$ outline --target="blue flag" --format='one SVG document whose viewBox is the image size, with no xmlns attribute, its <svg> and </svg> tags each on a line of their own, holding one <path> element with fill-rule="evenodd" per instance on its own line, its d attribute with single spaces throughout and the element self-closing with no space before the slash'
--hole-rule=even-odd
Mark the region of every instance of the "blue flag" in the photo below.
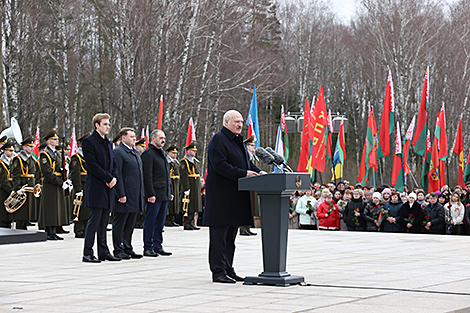
<svg viewBox="0 0 470 313">
<path fill-rule="evenodd" d="M 256 97 L 256 85 L 255 85 L 251 104 L 246 123 L 248 127 L 248 138 L 252 135 L 256 136 L 255 137 L 255 148 L 260 147 L 259 123 L 258 120 L 257 102 Z M 254 132 L 253 134 L 251 133 Z"/>
</svg>

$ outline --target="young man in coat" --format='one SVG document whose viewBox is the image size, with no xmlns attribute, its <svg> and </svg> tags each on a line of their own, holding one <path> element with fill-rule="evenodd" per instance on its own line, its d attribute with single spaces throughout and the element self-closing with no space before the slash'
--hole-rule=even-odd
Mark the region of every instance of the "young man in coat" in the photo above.
<svg viewBox="0 0 470 313">
<path fill-rule="evenodd" d="M 142 255 L 134 252 L 132 245 L 132 235 L 137 214 L 143 209 L 144 196 L 142 164 L 140 154 L 134 147 L 136 140 L 136 135 L 134 129 L 130 128 L 124 128 L 120 131 L 121 139 L 121 144 L 114 149 L 114 155 L 116 160 L 118 177 L 117 183 L 115 187 L 116 199 L 117 200 L 113 210 L 114 216 L 112 231 L 114 250 L 114 256 L 124 259 L 128 259 L 132 258 L 137 259 L 142 258 Z"/>
<path fill-rule="evenodd" d="M 114 187 L 117 182 L 117 177 L 116 162 L 113 154 L 112 145 L 106 135 L 109 133 L 110 124 L 109 120 L 110 116 L 105 113 L 100 114 L 96 114 L 93 119 L 93 125 L 95 129 L 92 134 L 83 140 L 82 145 L 85 160 L 88 168 L 85 189 L 85 200 L 84 205 L 89 208 L 90 215 L 85 232 L 85 236 L 83 256 L 83 262 L 87 262 L 98 263 L 105 260 L 114 261 L 122 260 L 113 256 L 109 251 L 106 240 L 106 227 L 108 223 L 110 210 L 114 204 Z M 97 235 L 98 255 L 98 259 L 93 255 L 93 250 L 95 235 Z"/>
<path fill-rule="evenodd" d="M 243 123 L 243 116 L 236 109 L 225 112 L 223 119 L 223 128 L 213 136 L 208 145 L 208 169 L 206 183 L 206 204 L 203 223 L 209 226 L 210 237 L 209 248 L 209 262 L 213 282 L 226 283 L 234 283 L 245 279 L 236 275 L 233 265 L 233 261 L 235 249 L 235 240 L 239 226 L 251 224 L 252 216 L 249 191 L 238 191 L 238 179 L 244 177 L 250 177 L 265 173 L 255 166 L 251 161 L 243 142 L 241 134 Z"/>
<path fill-rule="evenodd" d="M 165 143 L 165 135 L 163 131 L 159 130 L 154 130 L 151 134 L 151 142 L 148 147 L 141 155 L 143 166 L 145 195 L 146 201 L 143 229 L 144 249 L 144 256 L 153 257 L 160 255 L 171 255 L 172 253 L 164 250 L 162 246 L 163 239 L 162 235 L 168 204 L 173 199 L 169 165 L 166 154 L 162 149 Z"/>
</svg>

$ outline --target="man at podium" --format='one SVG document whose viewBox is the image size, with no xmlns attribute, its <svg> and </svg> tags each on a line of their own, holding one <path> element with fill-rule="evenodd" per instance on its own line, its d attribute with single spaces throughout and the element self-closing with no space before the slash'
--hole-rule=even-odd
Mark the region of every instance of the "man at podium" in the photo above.
<svg viewBox="0 0 470 313">
<path fill-rule="evenodd" d="M 245 279 L 236 274 L 232 265 L 235 251 L 235 240 L 239 226 L 251 224 L 252 217 L 249 191 L 238 191 L 238 179 L 244 177 L 251 177 L 260 174 L 267 174 L 253 164 L 244 145 L 241 133 L 243 124 L 243 117 L 237 110 L 229 110 L 224 115 L 222 129 L 211 138 L 208 147 L 208 166 L 206 184 L 206 204 L 203 223 L 209 227 L 210 236 L 209 249 L 209 263 L 213 282 L 224 283 L 234 283 Z"/>
</svg>

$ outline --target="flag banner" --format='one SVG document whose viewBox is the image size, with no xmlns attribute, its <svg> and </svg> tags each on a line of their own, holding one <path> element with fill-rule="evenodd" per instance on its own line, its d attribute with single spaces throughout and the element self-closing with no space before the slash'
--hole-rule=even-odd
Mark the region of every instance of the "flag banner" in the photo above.
<svg viewBox="0 0 470 313">
<path fill-rule="evenodd" d="M 145 139 L 146 137 L 145 145 L 145 149 L 148 148 L 150 142 L 149 127 L 147 124 L 146 128 Z"/>
<path fill-rule="evenodd" d="M 458 128 L 453 152 L 457 155 L 458 155 L 458 185 L 464 188 L 463 173 L 464 175 L 464 167 L 463 146 L 463 142 L 462 129 L 461 120 L 459 120 L 459 124 Z"/>
<path fill-rule="evenodd" d="M 427 120 L 427 114 L 429 95 L 429 84 L 428 80 L 429 76 L 429 68 L 428 66 L 426 73 L 424 82 L 419 111 L 416 131 L 413 139 L 412 144 L 414 148 L 415 153 L 420 154 L 418 155 L 424 156 L 426 149 Z"/>
<path fill-rule="evenodd" d="M 430 131 L 428 130 L 427 129 L 426 146 L 426 151 L 425 151 L 423 167 L 422 173 L 421 184 L 425 192 L 428 193 L 429 187 L 429 181 L 428 174 L 430 170 L 431 156 L 432 152 L 430 135 Z"/>
<path fill-rule="evenodd" d="M 326 156 L 326 160 L 334 158 L 333 157 L 331 153 L 332 153 L 332 139 L 333 127 L 331 115 L 331 111 L 330 109 L 328 114 L 327 121 L 328 125 L 326 128 L 325 133 L 326 151 L 327 151 Z"/>
<path fill-rule="evenodd" d="M 343 164 L 340 159 L 340 153 L 339 140 L 339 136 L 338 138 L 334 155 L 333 154 L 332 165 L 332 170 L 331 168 L 332 174 L 332 180 L 335 181 L 338 179 L 343 177 Z"/>
<path fill-rule="evenodd" d="M 413 116 L 413 118 L 406 133 L 406 134 L 403 146 L 403 162 L 404 162 L 403 167 L 405 178 L 411 171 L 411 170 L 408 164 L 409 147 L 413 136 L 413 132 L 415 124 L 415 116 Z"/>
<path fill-rule="evenodd" d="M 325 127 L 327 127 L 327 115 L 326 108 L 323 91 L 323 86 L 321 85 L 317 103 L 316 104 L 313 116 L 312 117 L 312 136 L 311 159 L 310 163 L 312 168 L 321 172 L 324 173 L 325 167 L 325 157 L 326 153 L 325 140 Z"/>
<path fill-rule="evenodd" d="M 188 125 L 188 130 L 186 139 L 186 143 L 185 146 L 188 146 L 191 142 L 196 141 L 195 131 L 193 123 L 193 121 L 192 117 L 190 117 Z"/>
<path fill-rule="evenodd" d="M 397 191 L 404 192 L 404 180 L 403 163 L 402 144 L 400 132 L 399 122 L 397 122 L 396 131 L 395 151 L 394 156 L 394 160 L 393 164 L 392 171 L 391 185 L 395 187 Z"/>
<path fill-rule="evenodd" d="M 393 86 L 391 71 L 389 70 L 387 82 L 385 95 L 383 113 L 382 111 L 381 125 L 379 139 L 381 150 L 384 157 L 390 154 L 390 136 L 392 133 L 394 125 L 394 113 L 395 109 L 394 105 Z"/>
<path fill-rule="evenodd" d="M 439 159 L 443 161 L 447 160 L 448 154 L 448 147 L 446 131 L 446 121 L 444 104 L 443 104 L 440 111 L 438 121 L 438 126 L 436 129 L 435 135 L 438 136 L 439 147 Z M 445 175 L 441 175 L 442 177 Z"/>
<path fill-rule="evenodd" d="M 374 109 L 369 105 L 369 115 L 368 119 L 367 138 L 367 142 L 366 165 L 369 169 L 373 169 L 376 172 L 378 168 L 378 161 L 377 161 L 380 156 L 379 149 L 379 143 L 376 124 L 375 119 Z"/>
<path fill-rule="evenodd" d="M 339 132 L 337 146 L 338 144 L 339 154 L 339 162 L 343 165 L 347 157 L 346 150 L 345 139 L 344 124 L 344 120 L 341 120 Z"/>
<path fill-rule="evenodd" d="M 160 100 L 158 115 L 157 128 L 158 130 L 162 130 L 163 111 L 163 95 L 161 95 Z"/>
<path fill-rule="evenodd" d="M 259 131 L 258 112 L 257 107 L 256 90 L 256 86 L 255 84 L 254 88 L 251 104 L 248 115 L 247 121 L 247 125 L 250 129 L 250 121 L 253 125 L 252 126 L 254 131 L 255 141 L 255 148 L 260 147 L 260 138 Z"/>
<path fill-rule="evenodd" d="M 311 117 L 308 99 L 307 97 L 305 100 L 304 112 L 304 116 L 302 129 L 300 155 L 298 164 L 297 168 L 297 172 L 307 172 L 308 170 L 310 147 L 309 133 L 310 125 L 310 115 Z"/>
<path fill-rule="evenodd" d="M 364 185 L 365 183 L 366 185 L 368 174 L 368 168 L 366 165 L 367 144 L 367 139 L 366 137 L 364 144 L 361 160 L 360 165 L 358 181 L 359 182 Z"/>
<path fill-rule="evenodd" d="M 39 153 L 40 139 L 40 134 L 39 127 L 37 127 L 37 129 L 34 142 L 33 149 L 33 154 L 35 157 L 36 162 L 39 157 L 40 151 Z"/>
<path fill-rule="evenodd" d="M 469 182 L 470 180 L 470 147 L 468 150 L 469 152 L 467 158 L 467 163 L 465 167 L 464 178 L 463 176 L 464 183 Z"/>
<path fill-rule="evenodd" d="M 284 145 L 282 141 L 282 134 L 281 125 L 278 126 L 278 127 L 276 139 L 275 152 L 279 154 L 280 155 L 284 156 Z M 281 169 L 280 169 L 276 166 L 274 166 L 273 171 L 274 173 L 278 172 L 282 172 L 282 170 L 280 170 L 285 166 L 283 165 L 279 166 Z"/>
<path fill-rule="evenodd" d="M 70 151 L 68 157 L 70 158 L 77 153 L 78 149 L 78 146 L 75 132 L 75 128 L 73 128 L 72 136 L 70 142 Z"/>
<path fill-rule="evenodd" d="M 280 121 L 281 121 L 280 125 L 281 133 L 281 143 L 283 146 L 283 153 L 279 155 L 283 156 L 286 163 L 288 162 L 289 154 L 289 144 L 288 135 L 284 110 L 284 106 L 282 104 L 281 106 L 281 117 Z"/>
<path fill-rule="evenodd" d="M 438 130 L 439 120 L 440 114 L 438 114 L 437 118 L 435 135 L 432 146 L 430 167 L 428 175 L 429 183 L 429 192 L 434 192 L 440 190 L 441 186 L 440 185 L 440 173 L 439 150 L 439 139 L 436 133 L 441 133 Z"/>
</svg>

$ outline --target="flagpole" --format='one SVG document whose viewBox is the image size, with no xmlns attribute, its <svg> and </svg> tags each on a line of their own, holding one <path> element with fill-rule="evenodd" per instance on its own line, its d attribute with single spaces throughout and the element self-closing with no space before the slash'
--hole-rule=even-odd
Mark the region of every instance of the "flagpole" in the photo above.
<svg viewBox="0 0 470 313">
<path fill-rule="evenodd" d="M 410 174 L 414 182 L 416 187 L 420 187 L 419 186 L 413 174 L 412 173 L 411 171 L 409 174 L 409 176 Z"/>
<path fill-rule="evenodd" d="M 372 167 L 373 176 L 374 190 L 376 189 L 376 178 L 375 175 L 376 177 L 374 169 Z"/>
<path fill-rule="evenodd" d="M 380 175 L 381 181 L 381 185 L 384 185 L 383 180 L 383 176 L 381 162 L 382 164 L 382 158 L 378 163 L 378 167 Z"/>
</svg>

